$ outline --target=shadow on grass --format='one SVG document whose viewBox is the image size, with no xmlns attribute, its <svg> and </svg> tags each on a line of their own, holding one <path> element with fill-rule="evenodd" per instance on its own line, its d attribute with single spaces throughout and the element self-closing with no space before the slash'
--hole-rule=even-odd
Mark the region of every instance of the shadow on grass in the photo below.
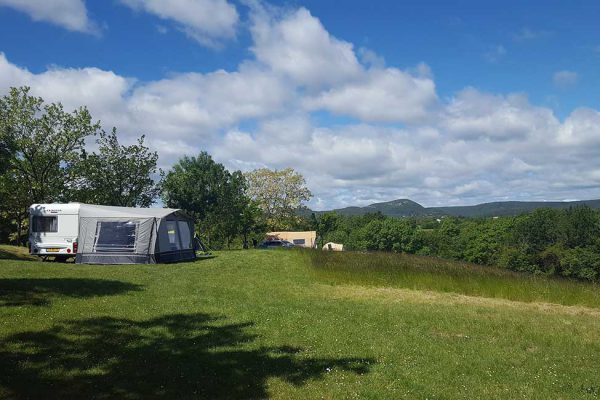
<svg viewBox="0 0 600 400">
<path fill-rule="evenodd" d="M 21 253 L 0 248 L 0 259 L 26 261 L 33 261 L 36 260 L 27 253 Z"/>
<path fill-rule="evenodd" d="M 195 261 L 198 261 L 212 259 L 217 257 L 218 256 L 208 253 L 210 254 L 196 254 L 196 258 Z"/>
<path fill-rule="evenodd" d="M 251 323 L 224 324 L 224 319 L 204 314 L 175 314 L 144 321 L 111 318 L 107 317 L 61 323 L 45 331 L 20 333 L 9 337 L 0 343 L 0 386 L 11 398 L 94 398 L 98 399 L 121 398 L 133 399 L 160 398 L 259 399 L 268 398 L 267 381 L 271 378 L 279 378 L 299 387 L 310 380 L 321 379 L 333 368 L 360 374 L 368 373 L 371 360 L 348 358 L 302 358 L 302 349 L 288 346 L 248 348 L 256 337 L 246 332 Z"/>
<path fill-rule="evenodd" d="M 29 279 L 21 278 L 19 279 L 0 279 L 0 306 L 21 306 L 25 305 L 40 306 L 44 306 L 49 305 L 52 299 L 59 297 L 86 298 L 98 296 L 103 296 L 114 295 L 130 291 L 140 291 L 142 286 L 120 281 L 95 279 L 60 278 L 38 279 Z"/>
</svg>

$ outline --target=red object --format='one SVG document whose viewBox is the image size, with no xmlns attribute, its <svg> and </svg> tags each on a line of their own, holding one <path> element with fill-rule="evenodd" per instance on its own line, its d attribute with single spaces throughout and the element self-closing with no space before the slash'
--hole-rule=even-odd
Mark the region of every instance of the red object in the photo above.
<svg viewBox="0 0 600 400">
<path fill-rule="evenodd" d="M 77 241 L 76 243 L 75 241 L 73 244 L 73 253 L 77 253 L 78 245 Z"/>
<path fill-rule="evenodd" d="M 67 248 L 67 253 L 71 253 L 71 249 L 69 248 Z"/>
</svg>

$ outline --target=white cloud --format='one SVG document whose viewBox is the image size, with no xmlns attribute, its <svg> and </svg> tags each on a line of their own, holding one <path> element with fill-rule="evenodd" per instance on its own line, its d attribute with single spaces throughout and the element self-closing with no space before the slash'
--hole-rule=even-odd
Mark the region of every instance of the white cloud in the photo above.
<svg viewBox="0 0 600 400">
<path fill-rule="evenodd" d="M 356 56 L 353 45 L 333 37 L 306 9 L 285 12 L 269 10 L 252 5 L 252 55 L 233 71 L 191 72 L 168 76 L 163 79 L 144 82 L 96 68 L 63 68 L 56 65 L 39 74 L 11 63 L 0 52 L 0 93 L 5 93 L 9 86 L 30 85 L 33 93 L 51 101 L 62 101 L 68 109 L 86 103 L 95 118 L 101 119 L 105 128 L 115 125 L 127 141 L 145 132 L 149 144 L 159 152 L 161 167 L 167 167 L 182 155 L 207 150 L 228 167 L 247 170 L 263 166 L 274 168 L 294 167 L 303 174 L 316 197 L 311 206 L 326 208 L 368 203 L 407 197 L 428 205 L 444 205 L 499 200 L 547 200 L 600 197 L 600 110 L 578 108 L 563 120 L 556 117 L 551 109 L 530 103 L 526 95 L 517 93 L 498 95 L 467 87 L 448 99 L 437 98 L 432 72 L 425 64 L 412 68 L 385 67 L 376 54 Z M 346 115 L 357 119 L 351 123 L 333 117 L 330 113 Z"/>
<path fill-rule="evenodd" d="M 209 74 L 189 73 L 158 81 L 152 82 L 136 87 L 129 99 L 128 105 L 137 122 L 158 132 L 174 135 L 183 135 L 187 137 L 213 135 L 223 127 L 232 126 L 244 119 L 258 118 L 275 114 L 286 106 L 291 92 L 280 80 L 257 69 L 247 68 L 236 72 L 217 71 Z"/>
<path fill-rule="evenodd" d="M 560 144 L 569 145 L 584 145 L 588 146 L 593 145 L 600 146 L 600 111 L 587 108 L 581 108 L 574 111 L 565 121 L 560 128 L 558 135 L 558 140 Z"/>
<path fill-rule="evenodd" d="M 554 73 L 553 77 L 553 81 L 554 85 L 560 88 L 566 88 L 574 86 L 578 81 L 579 77 L 576 72 L 565 70 L 561 70 L 563 71 L 558 71 Z"/>
<path fill-rule="evenodd" d="M 4 6 L 12 8 L 27 14 L 35 21 L 46 21 L 72 31 L 75 31 L 94 34 L 99 34 L 100 31 L 97 25 L 89 18 L 87 10 L 83 0 L 0 0 L 0 6 Z"/>
<path fill-rule="evenodd" d="M 518 140 L 532 135 L 541 136 L 556 129 L 558 122 L 550 109 L 532 106 L 523 94 L 514 94 L 506 96 L 498 96 L 480 92 L 472 88 L 468 88 L 458 93 L 447 105 L 441 125 L 450 133 L 463 140 L 474 140 L 483 139 L 495 141 Z"/>
<path fill-rule="evenodd" d="M 135 81 L 118 75 L 111 71 L 106 71 L 96 68 L 84 68 L 80 69 L 53 67 L 40 74 L 34 74 L 9 62 L 4 54 L 0 52 L 0 92 L 4 93 L 12 86 L 30 86 L 32 95 L 40 96 L 50 102 L 61 102 L 68 111 L 85 104 L 93 113 L 94 118 L 101 119 L 107 126 L 122 126 L 126 121 L 128 115 L 124 110 L 125 104 L 124 97 Z"/>
<path fill-rule="evenodd" d="M 384 122 L 412 122 L 423 120 L 429 113 L 429 109 L 436 101 L 435 86 L 432 80 L 425 78 L 418 78 L 394 68 L 382 69 L 367 71 L 363 78 L 331 89 L 306 102 L 308 109 L 325 109 L 340 114 L 346 114 L 365 121 Z"/>
<path fill-rule="evenodd" d="M 286 75 L 299 84 L 311 86 L 332 85 L 356 77 L 362 69 L 353 50 L 353 45 L 347 42 L 339 40 L 329 34 L 317 18 L 313 17 L 308 10 L 301 8 L 278 19 L 266 10 L 258 5 L 253 14 L 251 30 L 254 42 L 252 50 L 258 60 L 277 72 Z"/>
<path fill-rule="evenodd" d="M 155 15 L 164 20 L 174 21 L 182 31 L 195 40 L 204 45 L 211 46 L 217 46 L 221 40 L 234 37 L 239 19 L 238 13 L 235 6 L 226 0 L 121 0 L 122 3 L 137 11 L 143 11 Z"/>
</svg>

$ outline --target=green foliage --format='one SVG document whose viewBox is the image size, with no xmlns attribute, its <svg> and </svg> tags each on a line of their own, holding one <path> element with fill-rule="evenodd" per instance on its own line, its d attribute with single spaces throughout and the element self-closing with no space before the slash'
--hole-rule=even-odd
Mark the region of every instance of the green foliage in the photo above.
<svg viewBox="0 0 600 400">
<path fill-rule="evenodd" d="M 561 275 L 591 281 L 598 281 L 600 277 L 600 255 L 597 248 L 593 247 L 576 247 L 576 248 L 565 250 L 561 257 L 560 261 Z"/>
<path fill-rule="evenodd" d="M 263 229 L 263 219 L 257 204 L 251 201 L 246 195 L 246 181 L 243 174 L 239 171 L 229 172 L 221 163 L 216 163 L 208 153 L 202 152 L 196 157 L 182 157 L 165 176 L 162 182 L 162 199 L 166 206 L 184 209 L 195 217 L 198 225 L 198 232 L 204 239 L 207 245 L 214 248 L 225 246 L 229 247 L 237 235 L 244 235 L 244 242 L 254 231 Z"/>
<path fill-rule="evenodd" d="M 28 208 L 32 203 L 60 201 L 70 198 L 70 191 L 67 185 L 74 167 L 83 152 L 85 138 L 99 132 L 99 123 L 94 123 L 87 109 L 83 107 L 69 113 L 65 111 L 60 103 L 45 104 L 41 98 L 30 96 L 28 87 L 10 88 L 9 93 L 0 99 L 0 240 L 22 244 L 25 231 Z"/>
<path fill-rule="evenodd" d="M 541 209 L 516 217 L 484 218 L 466 218 L 446 217 L 439 220 L 412 218 L 390 218 L 377 213 L 358 216 L 346 216 L 328 212 L 328 218 L 336 221 L 334 230 L 328 229 L 323 236 L 323 240 L 341 243 L 349 250 L 374 251 L 388 251 L 432 256 L 481 264 L 499 266 L 515 271 L 521 271 L 539 274 L 564 276 L 570 278 L 595 281 L 600 280 L 600 269 L 595 257 L 600 257 L 600 212 L 585 206 L 563 209 Z"/>
<path fill-rule="evenodd" d="M 84 147 L 84 139 L 97 133 L 100 128 L 99 123 L 93 123 L 91 116 L 86 108 L 82 107 L 70 113 L 65 111 L 60 103 L 44 104 L 44 100 L 29 95 L 29 88 L 11 88 L 9 94 L 0 99 L 0 130 L 2 137 L 9 138 L 14 150 L 14 156 L 10 158 L 8 168 L 15 170 L 30 193 L 30 203 L 60 201 L 68 195 L 65 185 L 70 175 L 71 168 L 79 159 Z"/>
<path fill-rule="evenodd" d="M 158 188 L 152 177 L 156 170 L 158 154 L 144 145 L 144 136 L 139 137 L 137 143 L 129 146 L 119 144 L 116 129 L 113 128 L 112 132 L 108 134 L 101 132 L 97 143 L 99 147 L 98 153 L 84 154 L 74 173 L 74 179 L 77 183 L 73 187 L 72 199 L 87 203 L 129 207 L 148 207 L 153 204 L 158 194 Z"/>
<path fill-rule="evenodd" d="M 272 170 L 261 168 L 245 174 L 248 185 L 247 195 L 257 203 L 262 210 L 266 219 L 267 225 L 271 230 L 287 230 L 300 223 L 297 212 L 304 202 L 308 201 L 313 196 L 307 187 L 303 176 L 295 171 L 291 168 L 287 168 L 282 170 Z"/>
</svg>

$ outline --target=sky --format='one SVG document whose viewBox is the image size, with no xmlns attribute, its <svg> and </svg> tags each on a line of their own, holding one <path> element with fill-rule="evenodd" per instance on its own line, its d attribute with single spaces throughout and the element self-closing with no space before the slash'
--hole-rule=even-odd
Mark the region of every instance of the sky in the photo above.
<svg viewBox="0 0 600 400">
<path fill-rule="evenodd" d="M 507 200 L 580 200 L 600 197 L 600 1 L 366 1 L 154 0 L 0 0 L 0 96 L 13 86 L 30 85 L 32 93 L 52 102 L 59 101 L 69 110 L 84 104 L 107 131 L 115 126 L 123 143 L 129 143 L 145 133 L 148 145 L 159 153 L 159 166 L 165 170 L 183 156 L 206 151 L 231 170 L 292 167 L 303 175 L 314 196 L 308 206 L 318 210 L 408 198 L 427 206 L 464 205 Z"/>
</svg>

